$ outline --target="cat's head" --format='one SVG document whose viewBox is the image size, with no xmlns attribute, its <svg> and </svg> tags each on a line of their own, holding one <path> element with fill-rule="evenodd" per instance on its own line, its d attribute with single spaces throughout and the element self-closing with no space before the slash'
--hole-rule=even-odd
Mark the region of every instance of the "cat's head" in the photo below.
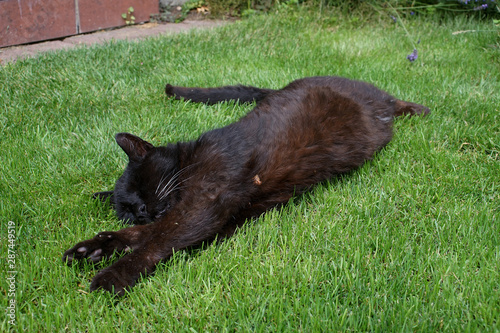
<svg viewBox="0 0 500 333">
<path fill-rule="evenodd" d="M 122 176 L 117 180 L 113 195 L 113 202 L 118 217 L 128 223 L 143 224 L 153 222 L 166 214 L 176 202 L 177 192 L 177 178 L 179 166 L 177 145 L 171 145 L 164 147 L 156 147 L 136 136 L 126 133 L 120 133 L 115 136 L 116 141 L 129 157 L 129 162 Z"/>
</svg>

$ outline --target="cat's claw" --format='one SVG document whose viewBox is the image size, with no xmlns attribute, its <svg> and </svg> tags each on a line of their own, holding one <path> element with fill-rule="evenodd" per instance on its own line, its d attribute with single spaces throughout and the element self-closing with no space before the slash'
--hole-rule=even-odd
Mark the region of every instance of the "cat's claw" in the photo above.
<svg viewBox="0 0 500 333">
<path fill-rule="evenodd" d="M 75 261 L 86 259 L 94 263 L 98 263 L 105 258 L 110 256 L 115 252 L 127 251 L 131 249 L 119 239 L 114 232 L 101 232 L 93 238 L 79 243 L 72 248 L 66 251 L 63 256 L 63 261 L 70 265 Z"/>
</svg>

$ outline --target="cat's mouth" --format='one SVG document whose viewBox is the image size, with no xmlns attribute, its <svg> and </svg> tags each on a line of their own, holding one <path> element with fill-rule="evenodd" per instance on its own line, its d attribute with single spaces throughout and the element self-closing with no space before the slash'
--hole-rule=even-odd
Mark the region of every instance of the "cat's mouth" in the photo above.
<svg viewBox="0 0 500 333">
<path fill-rule="evenodd" d="M 142 225 L 151 223 L 159 220 L 166 215 L 171 208 L 171 204 L 167 204 L 164 208 L 157 212 L 152 211 L 148 211 L 145 207 L 145 205 L 141 205 L 137 211 L 133 212 L 122 212 L 118 213 L 118 217 L 126 224 L 138 224 Z"/>
<path fill-rule="evenodd" d="M 171 209 L 170 204 L 167 205 L 167 206 L 155 215 L 154 220 L 158 220 L 167 214 L 167 212 Z"/>
<path fill-rule="evenodd" d="M 132 225 L 143 224 L 147 224 L 152 222 L 156 219 L 153 217 L 148 216 L 150 215 L 142 214 L 127 213 L 123 214 L 119 214 L 119 216 L 118 216 L 124 223 Z"/>
<path fill-rule="evenodd" d="M 164 216 L 167 215 L 167 214 L 171 207 L 171 205 L 170 203 L 166 203 L 168 204 L 154 216 L 153 220 L 156 221 L 157 221 Z"/>
<path fill-rule="evenodd" d="M 135 224 L 147 224 L 153 222 L 153 220 L 151 218 L 147 217 L 138 217 L 136 221 L 135 220 Z"/>
</svg>

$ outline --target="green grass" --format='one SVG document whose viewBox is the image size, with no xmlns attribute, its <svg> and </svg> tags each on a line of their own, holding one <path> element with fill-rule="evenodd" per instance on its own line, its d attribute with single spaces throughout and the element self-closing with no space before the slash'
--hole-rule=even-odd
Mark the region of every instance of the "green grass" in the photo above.
<svg viewBox="0 0 500 333">
<path fill-rule="evenodd" d="M 419 18 L 404 23 L 415 39 L 421 38 L 418 60 L 411 65 L 405 57 L 414 49 L 401 26 L 383 20 L 359 23 L 347 17 L 290 13 L 250 18 L 215 30 L 155 38 L 139 42 L 119 42 L 44 55 L 0 68 L 0 202 L 2 258 L 7 258 L 8 221 L 15 221 L 16 327 L 11 326 L 3 315 L 0 331 L 97 332 L 110 331 L 139 332 L 291 331 L 312 332 L 355 331 L 472 331 L 492 332 L 500 330 L 500 58 L 498 35 L 490 23 L 453 19 L 436 22 Z M 116 230 L 122 227 L 109 207 L 91 200 L 92 192 L 111 189 L 126 163 L 126 156 L 112 140 L 115 133 L 127 130 L 157 144 L 193 139 L 204 131 L 231 123 L 251 108 L 228 103 L 212 107 L 169 100 L 163 94 L 164 84 L 211 86 L 237 83 L 278 88 L 294 79 L 314 75 L 339 75 L 371 82 L 399 97 L 429 106 L 433 113 L 425 118 L 400 119 L 396 122 L 394 139 L 375 159 L 351 174 L 322 185 L 278 211 L 269 212 L 225 242 L 192 253 L 178 252 L 173 260 L 159 267 L 155 275 L 140 282 L 127 296 L 117 301 L 104 292 L 88 293 L 90 280 L 100 267 L 69 268 L 61 262 L 62 253 L 77 242 L 104 230 Z M 6 308 L 9 301 L 8 262 L 3 260 L 0 302 Z M 482 30 L 453 36 L 457 30 Z"/>
</svg>

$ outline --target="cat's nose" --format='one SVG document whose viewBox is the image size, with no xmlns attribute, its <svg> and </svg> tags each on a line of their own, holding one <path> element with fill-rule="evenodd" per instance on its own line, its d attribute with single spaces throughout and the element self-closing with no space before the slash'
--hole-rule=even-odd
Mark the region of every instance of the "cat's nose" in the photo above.
<svg viewBox="0 0 500 333">
<path fill-rule="evenodd" d="M 148 215 L 147 208 L 145 204 L 143 204 L 139 206 L 137 210 L 136 219 L 138 224 L 145 224 L 151 222 L 151 220 L 149 216 Z"/>
</svg>

